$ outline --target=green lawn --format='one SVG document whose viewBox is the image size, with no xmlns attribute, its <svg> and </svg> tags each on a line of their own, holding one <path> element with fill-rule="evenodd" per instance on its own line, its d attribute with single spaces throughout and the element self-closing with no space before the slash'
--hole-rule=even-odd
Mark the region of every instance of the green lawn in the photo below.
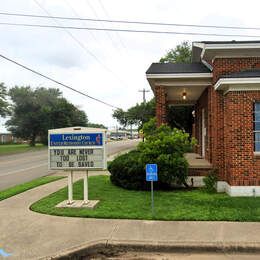
<svg viewBox="0 0 260 260">
<path fill-rule="evenodd" d="M 260 221 L 260 197 L 256 198 L 234 198 L 230 197 L 225 194 L 208 194 L 201 189 L 186 191 L 155 191 L 155 215 L 154 219 L 163 220 L 207 220 L 218 221 L 222 220 L 233 221 Z M 96 209 L 92 210 L 84 209 L 54 208 L 58 203 L 67 199 L 67 188 L 64 188 L 33 204 L 31 210 L 46 214 L 65 216 L 82 217 L 109 218 L 146 219 L 152 219 L 150 204 L 150 192 L 124 190 L 111 184 L 108 176 L 94 176 L 89 178 L 89 198 L 94 200 L 98 199 L 100 201 Z M 83 180 L 74 183 L 74 199 L 83 199 Z"/>
<path fill-rule="evenodd" d="M 36 144 L 36 146 L 34 147 L 32 147 L 27 144 L 1 144 L 0 147 L 0 156 L 2 155 L 6 155 L 11 154 L 25 152 L 29 151 L 33 151 L 41 149 L 45 149 L 43 148 L 47 147 L 41 144 Z"/>
<path fill-rule="evenodd" d="M 62 178 L 64 178 L 60 176 L 45 176 L 23 184 L 18 185 L 8 189 L 1 191 L 0 192 L 0 201 L 8 198 L 23 192 L 27 190 L 31 189 L 44 184 L 58 180 Z"/>
</svg>

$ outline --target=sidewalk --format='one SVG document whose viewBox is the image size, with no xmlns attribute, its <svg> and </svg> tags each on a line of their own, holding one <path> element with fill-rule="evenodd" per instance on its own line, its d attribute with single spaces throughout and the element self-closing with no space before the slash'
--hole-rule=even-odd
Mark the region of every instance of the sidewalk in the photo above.
<svg viewBox="0 0 260 260">
<path fill-rule="evenodd" d="M 28 191 L 0 202 L 0 248 L 13 255 L 6 259 L 44 259 L 59 255 L 91 245 L 98 243 L 111 245 L 116 244 L 126 245 L 153 246 L 179 247 L 210 248 L 235 248 L 256 249 L 260 252 L 260 223 L 218 222 L 203 222 L 159 221 L 92 219 L 61 217 L 45 215 L 33 212 L 29 210 L 30 205 L 41 198 L 62 188 L 67 185 L 67 179 L 63 179 L 58 181 L 47 184 Z M 81 177 L 75 174 L 75 181 Z"/>
</svg>

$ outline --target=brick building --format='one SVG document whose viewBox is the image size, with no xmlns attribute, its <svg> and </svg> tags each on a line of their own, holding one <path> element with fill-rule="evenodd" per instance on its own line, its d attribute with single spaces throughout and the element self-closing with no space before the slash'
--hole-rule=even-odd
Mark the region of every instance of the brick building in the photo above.
<svg viewBox="0 0 260 260">
<path fill-rule="evenodd" d="M 260 196 L 260 41 L 232 41 L 208 42 L 194 42 L 192 48 L 192 63 L 188 64 L 158 63 L 153 63 L 146 73 L 147 78 L 156 98 L 156 114 L 158 126 L 166 122 L 167 109 L 169 105 L 177 106 L 181 105 L 194 106 L 195 113 L 194 124 L 194 135 L 198 141 L 197 152 L 213 166 L 219 171 L 218 191 L 224 191 L 233 196 Z"/>
</svg>

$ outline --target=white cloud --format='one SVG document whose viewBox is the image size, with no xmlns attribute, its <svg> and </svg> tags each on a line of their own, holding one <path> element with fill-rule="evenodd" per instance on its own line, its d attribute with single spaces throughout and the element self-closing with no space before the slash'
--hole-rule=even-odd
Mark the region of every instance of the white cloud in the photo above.
<svg viewBox="0 0 260 260">
<path fill-rule="evenodd" d="M 161 56 L 165 54 L 168 49 L 185 40 L 230 40 L 234 38 L 175 35 L 158 35 L 131 33 L 115 33 L 79 31 L 69 31 L 80 43 L 76 42 L 66 31 L 49 29 L 8 27 L 0 25 L 1 40 L 0 45 L 1 53 L 36 69 L 56 79 L 74 87 L 88 94 L 125 109 L 142 100 L 142 95 L 138 90 L 144 88 L 150 88 L 145 77 L 145 72 L 151 63 L 159 60 Z M 250 1 L 250 5 L 240 1 L 228 1 L 220 0 L 216 2 L 202 1 L 144 0 L 101 0 L 111 19 L 151 21 L 192 24 L 192 23 L 225 25 L 260 26 L 258 10 L 260 5 L 258 1 Z M 53 15 L 62 16 L 75 16 L 75 10 L 81 17 L 100 18 L 108 18 L 97 0 L 36 0 Z M 1 80 L 9 86 L 22 85 L 57 87 L 54 83 L 48 81 L 5 61 L 1 60 L 0 64 Z M 90 121 L 102 123 L 109 126 L 117 124 L 111 117 L 112 109 L 103 105 L 60 87 L 66 98 L 86 111 Z M 34 1 L 22 0 L 10 0 L 1 2 L 1 10 L 7 12 L 45 14 Z M 42 23 L 54 25 L 55 21 L 51 20 L 16 18 L 0 16 L 0 22 L 15 22 Z M 68 25 L 106 27 L 117 27 L 113 24 L 107 25 L 90 22 L 76 22 L 60 21 L 59 24 Z M 201 32 L 201 29 L 181 28 L 174 28 L 166 27 L 164 30 Z M 164 29 L 158 26 L 140 26 L 139 29 Z M 215 32 L 230 33 L 230 30 L 208 30 L 202 32 Z M 120 25 L 119 28 L 136 28 L 137 26 L 130 25 L 126 26 Z M 256 31 L 245 31 L 249 34 L 260 34 Z M 153 95 L 150 91 L 147 95 L 149 100 Z M 84 44 L 85 50 L 78 45 Z M 241 31 L 231 33 L 243 33 Z M 94 13 L 90 6 L 95 9 Z"/>
</svg>

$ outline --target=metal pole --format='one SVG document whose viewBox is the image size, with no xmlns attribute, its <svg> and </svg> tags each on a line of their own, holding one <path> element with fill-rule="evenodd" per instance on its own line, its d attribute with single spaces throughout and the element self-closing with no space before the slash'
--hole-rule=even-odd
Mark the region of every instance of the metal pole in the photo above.
<svg viewBox="0 0 260 260">
<path fill-rule="evenodd" d="M 68 175 L 68 204 L 72 204 L 73 202 L 73 171 L 70 171 Z"/>
<path fill-rule="evenodd" d="M 87 204 L 89 202 L 88 197 L 88 170 L 86 170 L 84 177 L 84 204 Z"/>
<path fill-rule="evenodd" d="M 154 215 L 154 203 L 153 188 L 153 181 L 151 181 L 151 200 L 152 214 L 152 218 Z"/>
</svg>

